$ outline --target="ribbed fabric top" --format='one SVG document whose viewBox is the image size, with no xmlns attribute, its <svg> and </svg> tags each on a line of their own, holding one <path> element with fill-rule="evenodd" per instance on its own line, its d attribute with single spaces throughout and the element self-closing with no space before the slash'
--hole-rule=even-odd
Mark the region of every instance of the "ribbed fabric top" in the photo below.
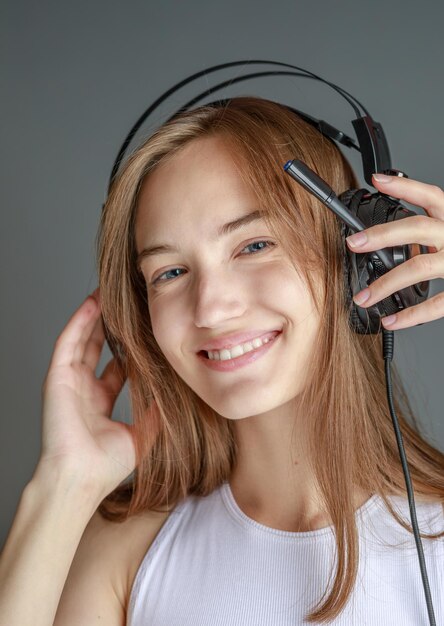
<svg viewBox="0 0 444 626">
<path fill-rule="evenodd" d="M 237 505 L 227 481 L 206 497 L 189 496 L 172 511 L 147 552 L 136 575 L 130 597 L 126 626 L 295 626 L 309 624 L 303 619 L 327 587 L 330 567 L 335 561 L 334 535 L 331 527 L 305 532 L 291 532 L 270 528 L 248 517 Z M 360 548 L 359 568 L 356 586 L 344 611 L 331 623 L 337 625 L 382 626 L 417 626 L 429 624 L 414 537 L 400 526 L 387 510 L 381 498 L 375 495 L 356 511 Z M 437 624 L 444 624 L 444 538 L 436 540 L 422 539 Z M 416 504 L 417 516 L 421 532 L 438 532 L 444 529 L 443 509 L 440 504 Z M 405 520 L 409 521 L 408 500 L 391 496 L 390 501 Z"/>
</svg>

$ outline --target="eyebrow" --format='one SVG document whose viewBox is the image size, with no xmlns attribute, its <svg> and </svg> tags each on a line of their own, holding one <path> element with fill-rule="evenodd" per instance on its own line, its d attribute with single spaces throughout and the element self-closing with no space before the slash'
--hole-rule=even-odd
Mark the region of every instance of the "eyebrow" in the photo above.
<svg viewBox="0 0 444 626">
<path fill-rule="evenodd" d="M 264 211 L 256 210 L 248 214 L 240 217 L 223 225 L 218 229 L 216 238 L 218 239 L 223 236 L 241 228 L 253 222 L 264 218 Z M 178 252 L 178 248 L 175 247 L 168 244 L 154 244 L 156 245 L 149 246 L 145 248 L 138 254 L 136 262 L 138 267 L 140 266 L 141 262 L 144 258 L 160 254 Z"/>
</svg>

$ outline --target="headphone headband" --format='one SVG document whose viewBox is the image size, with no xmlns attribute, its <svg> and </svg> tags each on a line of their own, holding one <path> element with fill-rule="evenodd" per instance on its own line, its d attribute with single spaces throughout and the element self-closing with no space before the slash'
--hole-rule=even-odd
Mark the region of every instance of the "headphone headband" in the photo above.
<svg viewBox="0 0 444 626">
<path fill-rule="evenodd" d="M 283 105 L 303 118 L 325 136 L 346 146 L 360 151 L 363 165 L 364 178 L 368 184 L 372 186 L 372 173 L 391 169 L 391 160 L 388 144 L 381 124 L 374 121 L 365 107 L 353 96 L 349 94 L 342 88 L 303 68 L 290 64 L 273 61 L 261 60 L 246 60 L 216 65 L 191 75 L 167 90 L 146 109 L 131 129 L 124 141 L 114 162 L 108 186 L 108 192 L 129 145 L 136 133 L 149 116 L 171 95 L 186 85 L 199 78 L 230 67 L 241 65 L 262 64 L 275 65 L 294 69 L 300 71 L 276 71 L 256 72 L 231 78 L 205 90 L 184 105 L 167 120 L 169 121 L 180 113 L 189 109 L 194 105 L 218 90 L 249 79 L 267 76 L 291 75 L 304 78 L 311 78 L 327 84 L 346 100 L 352 107 L 357 117 L 351 121 L 357 137 L 358 144 L 346 134 L 324 120 L 319 120 L 301 111 L 287 105 Z M 362 116 L 356 104 L 361 108 L 364 113 Z"/>
</svg>

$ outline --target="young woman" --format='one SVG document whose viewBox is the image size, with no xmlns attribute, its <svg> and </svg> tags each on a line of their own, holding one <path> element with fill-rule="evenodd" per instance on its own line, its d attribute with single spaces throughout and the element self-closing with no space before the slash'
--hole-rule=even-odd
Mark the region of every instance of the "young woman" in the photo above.
<svg viewBox="0 0 444 626">
<path fill-rule="evenodd" d="M 427 214 L 366 229 L 368 242 L 358 248 L 342 241 L 337 218 L 283 172 L 283 164 L 293 157 L 303 161 L 329 183 L 336 193 L 360 186 L 347 161 L 334 144 L 282 106 L 260 98 L 233 98 L 225 108 L 203 107 L 182 114 L 156 131 L 129 159 L 114 182 L 104 210 L 98 239 L 99 289 L 80 306 L 58 338 L 43 389 L 43 441 L 40 461 L 23 495 L 0 561 L 0 622 L 1 626 L 106 624 L 110 626 L 237 624 L 297 625 L 306 623 L 419 625 L 428 621 L 400 461 L 387 405 L 381 335 L 358 335 L 350 329 L 343 279 L 344 245 L 363 252 L 414 242 L 429 246 L 430 253 L 407 261 L 372 284 L 364 308 L 407 286 L 444 275 L 444 193 L 438 187 L 409 179 L 373 179 L 376 189 L 426 209 Z M 437 623 L 444 621 L 444 456 L 420 436 L 398 377 L 393 392 L 411 473 Z M 444 299 L 440 295 L 398 314 L 390 329 L 406 328 L 444 316 Z M 129 380 L 134 424 L 128 425 L 109 419 L 125 379 Z M 115 355 L 100 376 L 95 373 L 106 336 Z"/>
</svg>

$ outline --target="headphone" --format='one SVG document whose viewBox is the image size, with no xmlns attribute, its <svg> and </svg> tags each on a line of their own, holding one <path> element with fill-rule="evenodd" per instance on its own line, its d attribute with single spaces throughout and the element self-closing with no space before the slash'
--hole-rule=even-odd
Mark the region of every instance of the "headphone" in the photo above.
<svg viewBox="0 0 444 626">
<path fill-rule="evenodd" d="M 360 334 L 379 334 L 383 328 L 380 322 L 382 316 L 389 315 L 422 302 L 429 297 L 429 280 L 405 288 L 366 308 L 360 307 L 353 302 L 353 296 L 388 271 L 420 253 L 429 251 L 425 245 L 409 244 L 388 248 L 382 252 L 383 261 L 376 251 L 362 254 L 351 252 L 344 239 L 354 232 L 379 224 L 404 218 L 416 214 L 391 197 L 378 191 L 374 193 L 366 189 L 348 189 L 337 198 L 327 184 L 301 161 L 293 160 L 292 166 L 287 163 L 285 171 L 312 193 L 335 213 L 341 221 L 341 234 L 346 252 L 344 262 L 344 293 L 351 329 Z M 349 102 L 357 116 L 352 122 L 357 138 L 357 143 L 345 133 L 323 120 L 319 120 L 291 106 L 283 105 L 314 127 L 328 139 L 359 151 L 361 155 L 365 181 L 372 185 L 372 173 L 378 172 L 407 177 L 403 172 L 392 168 L 388 144 L 381 124 L 375 122 L 362 104 L 343 89 L 306 70 L 289 64 L 270 61 L 238 61 L 211 67 L 192 75 L 175 85 L 164 93 L 142 114 L 126 137 L 114 162 L 108 188 L 108 192 L 130 143 L 139 128 L 160 104 L 179 89 L 203 75 L 207 76 L 213 72 L 234 66 L 260 63 L 288 67 L 303 71 L 306 75 L 291 71 L 277 71 L 257 72 L 227 80 L 207 89 L 182 106 L 168 121 L 218 90 L 244 80 L 271 75 L 293 75 L 316 79 L 330 86 Z M 227 106 L 229 98 L 205 104 L 208 106 Z M 319 187 L 324 185 L 328 193 L 320 194 Z M 362 115 L 355 103 L 360 107 L 364 114 Z"/>
<path fill-rule="evenodd" d="M 346 190 L 338 197 L 325 181 L 299 159 L 293 159 L 282 165 L 284 171 L 331 210 L 339 218 L 344 249 L 344 291 L 350 326 L 354 332 L 361 334 L 379 334 L 382 330 L 388 401 L 406 484 L 412 527 L 415 539 L 430 626 L 436 625 L 426 568 L 416 515 L 413 491 L 401 434 L 392 399 L 390 365 L 393 355 L 394 336 L 393 331 L 387 330 L 381 325 L 381 317 L 397 312 L 425 301 L 429 296 L 429 281 L 424 281 L 397 291 L 374 305 L 364 309 L 354 303 L 353 296 L 388 271 L 417 255 L 427 253 L 428 247 L 418 244 L 408 244 L 362 254 L 351 252 L 344 239 L 354 232 L 418 214 L 401 205 L 398 199 L 379 192 L 373 193 L 366 188 Z M 328 85 L 343 97 L 353 107 L 356 117 L 352 122 L 358 142 L 324 120 L 320 120 L 290 106 L 279 103 L 309 123 L 330 141 L 360 151 L 365 181 L 372 186 L 372 174 L 378 172 L 407 178 L 404 172 L 392 168 L 389 147 L 381 124 L 374 121 L 364 106 L 342 88 L 305 69 L 286 63 L 262 60 L 246 60 L 216 65 L 193 74 L 181 81 L 165 92 L 141 115 L 126 137 L 114 162 L 108 185 L 108 194 L 129 145 L 139 128 L 161 103 L 184 86 L 202 76 L 207 79 L 210 74 L 230 67 L 257 64 L 273 65 L 292 69 L 255 72 L 233 77 L 206 89 L 185 104 L 164 123 L 170 121 L 216 91 L 245 80 L 267 76 L 288 75 L 318 80 Z M 230 98 L 205 103 L 205 106 L 222 107 L 229 104 Z"/>
</svg>

